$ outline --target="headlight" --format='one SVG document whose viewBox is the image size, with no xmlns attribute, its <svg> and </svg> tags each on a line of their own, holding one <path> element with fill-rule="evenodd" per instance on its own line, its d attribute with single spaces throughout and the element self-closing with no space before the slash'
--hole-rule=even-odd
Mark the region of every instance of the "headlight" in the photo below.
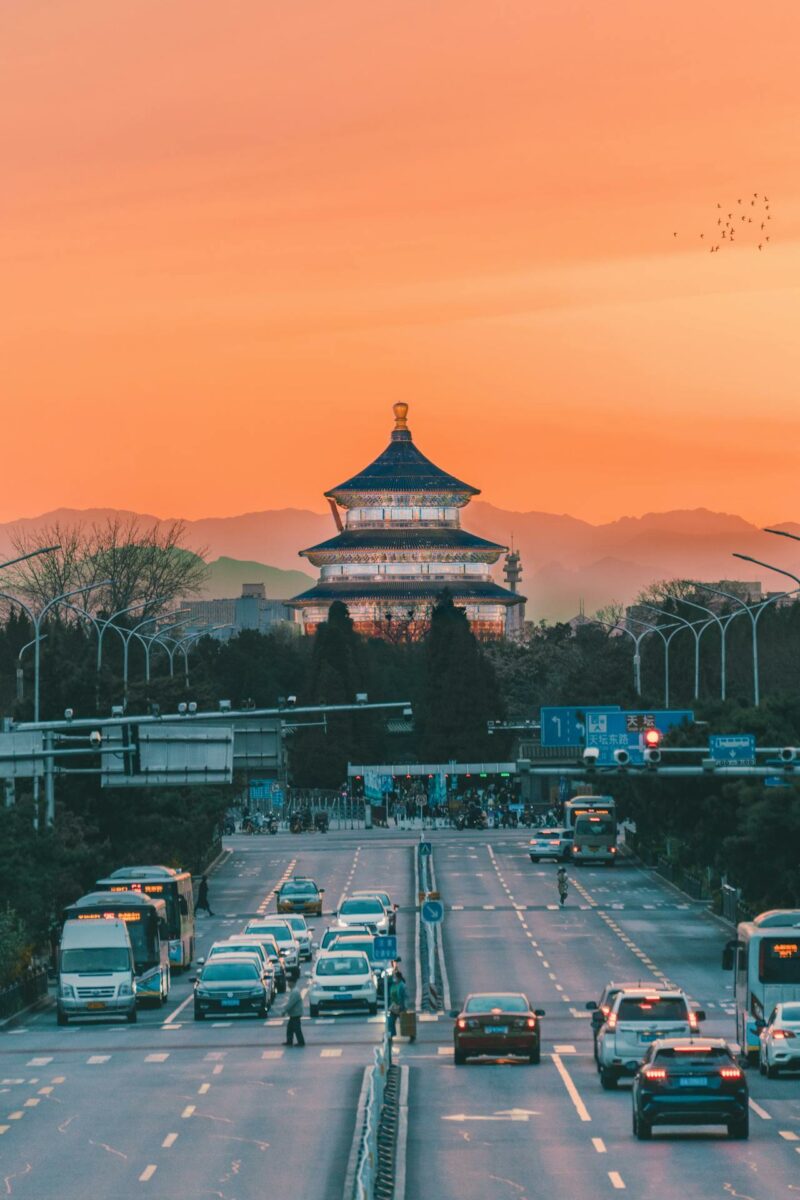
<svg viewBox="0 0 800 1200">
<path fill-rule="evenodd" d="M 134 990 L 131 984 L 122 983 L 119 987 L 118 994 L 120 997 L 125 996 L 130 996 L 134 994 Z"/>
<path fill-rule="evenodd" d="M 75 998 L 74 986 L 67 984 L 61 984 L 59 991 L 60 996 L 63 998 Z"/>
</svg>

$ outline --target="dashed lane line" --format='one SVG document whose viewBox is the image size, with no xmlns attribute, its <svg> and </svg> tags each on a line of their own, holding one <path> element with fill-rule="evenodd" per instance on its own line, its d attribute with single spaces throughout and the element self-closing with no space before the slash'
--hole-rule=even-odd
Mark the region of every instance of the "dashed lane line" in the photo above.
<svg viewBox="0 0 800 1200">
<path fill-rule="evenodd" d="M 98 1065 L 109 1061 L 111 1055 L 91 1055 L 86 1061 L 88 1065 Z"/>
<path fill-rule="evenodd" d="M 750 1096 L 749 1101 L 749 1106 L 762 1120 L 772 1120 L 771 1115 L 755 1101 Z"/>
<path fill-rule="evenodd" d="M 596 1137 L 591 1138 L 594 1149 L 599 1153 L 604 1154 L 607 1152 L 605 1144 L 602 1138 Z"/>
<path fill-rule="evenodd" d="M 337 1048 L 323 1048 L 320 1052 L 320 1057 L 325 1058 L 332 1058 L 341 1057 L 343 1051 L 341 1047 Z"/>
<path fill-rule="evenodd" d="M 157 1164 L 149 1164 L 142 1172 L 139 1177 L 139 1182 L 148 1182 L 156 1172 L 157 1168 Z"/>
<path fill-rule="evenodd" d="M 800 1140 L 797 1133 L 793 1131 L 789 1131 L 781 1130 L 779 1132 L 779 1136 L 788 1141 L 792 1141 L 792 1142 Z"/>
<path fill-rule="evenodd" d="M 183 1110 L 181 1114 L 182 1119 L 188 1119 L 193 1115 L 196 1110 L 196 1106 L 192 1105 L 187 1105 Z"/>
<path fill-rule="evenodd" d="M 166 1135 L 162 1143 L 162 1148 L 170 1148 L 173 1146 L 179 1135 L 175 1132 Z"/>
<path fill-rule="evenodd" d="M 52 1055 L 49 1057 L 36 1057 L 32 1058 L 27 1062 L 26 1066 L 44 1066 L 53 1061 Z"/>
<path fill-rule="evenodd" d="M 608 1176 L 613 1188 L 619 1190 L 624 1190 L 626 1186 L 619 1172 L 613 1171 L 608 1172 Z"/>
<path fill-rule="evenodd" d="M 153 1062 L 160 1063 L 166 1061 L 169 1057 L 169 1052 L 161 1052 L 159 1053 L 153 1053 L 145 1055 L 145 1062 Z"/>
<path fill-rule="evenodd" d="M 161 1027 L 164 1028 L 173 1024 L 178 1016 L 194 999 L 193 993 L 190 993 L 174 1011 L 168 1016 L 164 1020 Z"/>
<path fill-rule="evenodd" d="M 199 1086 L 198 1091 L 198 1095 L 203 1095 L 207 1094 L 210 1089 L 211 1083 L 205 1082 Z"/>
</svg>

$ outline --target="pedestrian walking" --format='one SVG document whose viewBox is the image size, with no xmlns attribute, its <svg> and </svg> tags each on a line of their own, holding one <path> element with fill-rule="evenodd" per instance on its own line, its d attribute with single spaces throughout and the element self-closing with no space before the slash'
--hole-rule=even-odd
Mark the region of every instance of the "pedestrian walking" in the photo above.
<svg viewBox="0 0 800 1200">
<path fill-rule="evenodd" d="M 287 1017 L 286 1036 L 286 1046 L 293 1046 L 295 1037 L 298 1048 L 305 1046 L 305 1041 L 301 1026 L 301 1022 L 304 1011 L 303 998 L 300 989 L 300 972 L 296 971 L 293 977 L 292 986 L 287 997 L 284 1013 Z"/>
<path fill-rule="evenodd" d="M 568 891 L 568 881 L 566 867 L 560 866 L 557 873 L 558 892 L 561 906 L 563 906 L 567 897 Z"/>
<path fill-rule="evenodd" d="M 388 1032 L 389 1037 L 395 1037 L 398 1017 L 407 1009 L 407 993 L 406 984 L 400 968 L 396 966 L 390 987 L 389 997 Z"/>
<path fill-rule="evenodd" d="M 215 915 L 210 908 L 207 876 L 203 874 L 199 887 L 196 907 L 196 911 L 205 910 L 209 916 Z"/>
</svg>

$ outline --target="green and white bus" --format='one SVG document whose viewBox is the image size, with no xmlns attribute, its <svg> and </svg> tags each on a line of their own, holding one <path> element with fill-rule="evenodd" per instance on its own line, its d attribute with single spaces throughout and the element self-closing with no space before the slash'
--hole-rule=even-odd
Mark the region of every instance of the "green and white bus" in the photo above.
<svg viewBox="0 0 800 1200">
<path fill-rule="evenodd" d="M 786 1001 L 800 1001 L 800 909 L 770 910 L 737 926 L 737 937 L 725 946 L 722 963 L 723 969 L 734 970 L 734 996 L 736 1007 L 737 1039 L 750 1062 L 756 1063 L 759 1052 L 759 1032 L 778 1003 Z"/>
<path fill-rule="evenodd" d="M 121 868 L 113 872 L 108 878 L 97 881 L 96 885 L 99 889 L 111 891 L 136 891 L 165 902 L 169 945 L 169 961 L 173 970 L 183 970 L 190 965 L 195 953 L 195 917 L 192 878 L 189 872 L 159 865 L 153 866 L 133 866 Z"/>
<path fill-rule="evenodd" d="M 134 958 L 137 1002 L 151 1001 L 160 1006 L 166 1002 L 170 989 L 169 944 L 165 902 L 161 899 L 149 897 L 140 892 L 127 891 L 100 891 L 87 894 L 65 908 L 62 919 L 79 921 L 121 919 L 127 926 Z"/>
<path fill-rule="evenodd" d="M 569 859 L 574 863 L 601 862 L 613 867 L 618 855 L 616 807 L 614 799 L 609 796 L 576 796 L 564 802 L 564 827 L 574 832 Z"/>
</svg>

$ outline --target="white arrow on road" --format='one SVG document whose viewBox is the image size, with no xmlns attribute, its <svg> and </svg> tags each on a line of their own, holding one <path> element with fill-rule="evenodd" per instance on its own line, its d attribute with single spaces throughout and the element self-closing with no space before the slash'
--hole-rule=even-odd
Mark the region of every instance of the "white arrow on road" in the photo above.
<svg viewBox="0 0 800 1200">
<path fill-rule="evenodd" d="M 441 1120 L 462 1122 L 467 1121 L 528 1121 L 531 1116 L 541 1115 L 539 1111 L 515 1108 L 510 1110 L 496 1110 L 493 1115 L 487 1115 L 455 1114 L 442 1117 Z"/>
</svg>

